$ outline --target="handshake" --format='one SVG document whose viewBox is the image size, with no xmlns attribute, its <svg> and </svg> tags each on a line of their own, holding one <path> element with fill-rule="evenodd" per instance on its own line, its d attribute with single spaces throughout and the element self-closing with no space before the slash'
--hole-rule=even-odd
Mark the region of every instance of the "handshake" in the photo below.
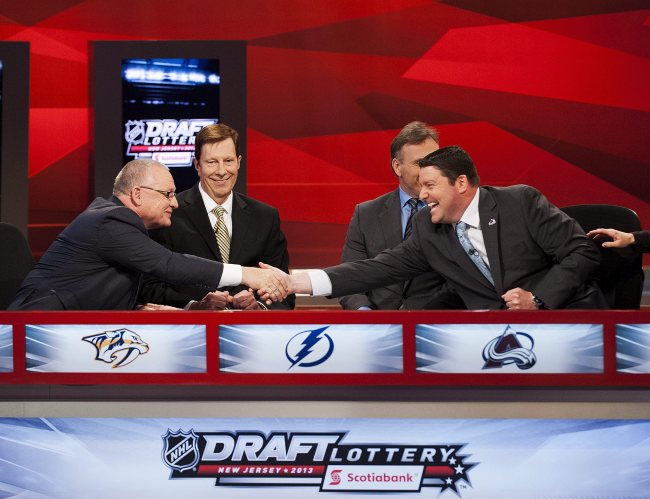
<svg viewBox="0 0 650 499">
<path fill-rule="evenodd" d="M 258 310 L 266 307 L 256 300 L 253 290 L 257 290 L 259 298 L 268 305 L 272 303 L 284 300 L 291 293 L 311 293 L 312 289 L 311 282 L 307 274 L 290 275 L 279 269 L 260 262 L 260 268 L 248 267 L 242 267 L 242 278 L 241 283 L 249 288 L 231 296 L 228 291 L 216 291 L 208 293 L 200 300 L 191 302 L 187 308 L 191 310 L 224 310 L 228 309 L 251 310 Z M 160 310 L 182 310 L 175 307 L 151 303 L 140 305 L 139 310 L 149 311 Z"/>
<path fill-rule="evenodd" d="M 312 284 L 308 274 L 304 273 L 289 275 L 281 270 L 266 264 L 260 263 L 260 268 L 246 267 L 242 267 L 243 274 L 242 279 L 242 283 L 256 290 L 261 299 L 265 301 L 267 305 L 277 301 L 281 301 L 289 294 L 295 293 L 312 294 Z"/>
<path fill-rule="evenodd" d="M 242 267 L 242 283 L 256 290 L 259 296 L 267 305 L 285 299 L 287 295 L 298 292 L 305 292 L 302 276 L 292 276 L 279 269 L 260 262 L 260 268 L 246 267 Z M 308 290 L 311 291 L 311 283 Z"/>
</svg>

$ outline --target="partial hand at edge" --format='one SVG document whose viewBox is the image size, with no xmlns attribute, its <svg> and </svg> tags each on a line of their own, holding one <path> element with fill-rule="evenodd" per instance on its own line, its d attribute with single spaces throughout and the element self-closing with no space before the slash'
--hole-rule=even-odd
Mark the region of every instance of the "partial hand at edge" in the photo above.
<svg viewBox="0 0 650 499">
<path fill-rule="evenodd" d="M 587 236 L 598 242 L 605 237 L 610 237 L 613 241 L 606 241 L 602 243 L 602 246 L 606 248 L 610 247 L 613 248 L 624 248 L 635 242 L 635 239 L 633 234 L 612 229 L 599 228 L 588 232 Z"/>
</svg>

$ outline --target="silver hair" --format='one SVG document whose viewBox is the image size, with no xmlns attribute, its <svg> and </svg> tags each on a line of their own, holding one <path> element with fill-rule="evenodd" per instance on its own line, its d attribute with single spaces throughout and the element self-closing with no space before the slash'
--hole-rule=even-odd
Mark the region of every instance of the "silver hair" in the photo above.
<svg viewBox="0 0 650 499">
<path fill-rule="evenodd" d="M 125 194 L 129 194 L 133 187 L 140 185 L 147 179 L 150 169 L 154 167 L 168 169 L 165 165 L 157 161 L 149 159 L 137 159 L 129 162 L 124 166 L 115 178 L 113 190 L 113 195 Z"/>
</svg>

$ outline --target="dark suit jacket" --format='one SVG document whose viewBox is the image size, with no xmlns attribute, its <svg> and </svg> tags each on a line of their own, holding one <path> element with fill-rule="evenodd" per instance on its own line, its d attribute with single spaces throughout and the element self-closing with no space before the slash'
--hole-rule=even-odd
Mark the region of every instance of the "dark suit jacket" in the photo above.
<svg viewBox="0 0 650 499">
<path fill-rule="evenodd" d="M 173 253 L 150 239 L 142 221 L 135 212 L 124 206 L 115 196 L 108 199 L 98 198 L 61 233 L 26 278 L 9 309 L 76 309 L 105 310 L 133 309 L 136 301 L 141 274 L 146 272 L 178 284 L 199 285 L 203 290 L 214 289 L 220 281 L 223 269 L 222 264 L 188 255 Z"/>
<path fill-rule="evenodd" d="M 402 243 L 401 212 L 399 188 L 375 199 L 361 203 L 357 205 L 348 228 L 346 239 L 341 258 L 342 262 L 348 262 L 373 258 L 386 249 L 392 248 Z M 344 309 L 355 310 L 363 306 L 386 310 L 402 308 L 406 309 L 465 308 L 457 293 L 451 292 L 445 284 L 445 280 L 437 273 L 430 270 L 408 281 L 373 289 L 367 292 L 342 297 L 339 301 Z"/>
<path fill-rule="evenodd" d="M 600 254 L 576 222 L 550 203 L 540 192 L 529 186 L 519 185 L 510 187 L 480 187 L 479 209 L 482 231 L 495 284 L 491 284 L 474 265 L 459 243 L 452 224 L 432 224 L 429 210 L 423 210 L 415 216 L 413 232 L 409 239 L 395 248 L 381 253 L 375 259 L 344 264 L 325 269 L 332 282 L 333 296 L 340 296 L 382 286 L 418 275 L 433 268 L 437 270 L 454 288 L 469 309 L 505 309 L 501 295 L 508 290 L 518 287 L 531 291 L 545 302 L 549 308 L 608 308 L 603 296 L 591 279 L 600 262 Z"/>
<path fill-rule="evenodd" d="M 635 245 L 640 252 L 650 252 L 650 231 L 639 231 L 633 233 L 635 238 Z"/>
<path fill-rule="evenodd" d="M 259 262 L 263 262 L 288 272 L 289 260 L 286 238 L 280 228 L 280 221 L 277 209 L 247 196 L 234 192 L 232 212 L 232 231 L 229 263 L 252 267 L 257 267 Z M 190 254 L 221 262 L 221 257 L 213 230 L 197 184 L 177 196 L 179 207 L 172 213 L 172 226 L 152 233 L 154 239 L 173 251 Z M 147 277 L 141 292 L 141 301 L 183 307 L 191 300 L 199 300 L 206 294 L 203 290 L 190 286 L 180 286 L 160 281 L 159 279 Z M 278 309 L 293 309 L 296 296 L 292 295 L 284 301 L 272 304 L 269 308 Z M 232 288 L 221 288 L 220 291 L 228 291 L 233 295 L 246 287 L 241 286 Z"/>
</svg>

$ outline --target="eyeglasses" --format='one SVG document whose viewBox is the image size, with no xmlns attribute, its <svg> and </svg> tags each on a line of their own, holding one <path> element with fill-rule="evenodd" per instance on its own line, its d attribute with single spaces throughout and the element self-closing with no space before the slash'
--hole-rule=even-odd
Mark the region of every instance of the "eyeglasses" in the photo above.
<svg viewBox="0 0 650 499">
<path fill-rule="evenodd" d="M 160 190 L 145 186 L 140 186 L 138 187 L 158 192 L 170 200 L 176 196 L 176 193 L 173 191 L 168 191 Z"/>
</svg>

